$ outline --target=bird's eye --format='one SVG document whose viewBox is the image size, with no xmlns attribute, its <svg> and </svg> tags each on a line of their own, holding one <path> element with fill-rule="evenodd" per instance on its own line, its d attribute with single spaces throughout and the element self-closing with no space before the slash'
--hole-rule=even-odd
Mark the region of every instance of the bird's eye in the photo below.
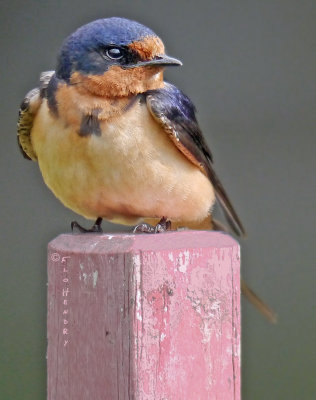
<svg viewBox="0 0 316 400">
<path fill-rule="evenodd" d="M 123 57 L 123 53 L 122 49 L 118 48 L 110 48 L 106 50 L 105 55 L 109 58 L 113 60 L 118 60 L 122 58 Z"/>
</svg>

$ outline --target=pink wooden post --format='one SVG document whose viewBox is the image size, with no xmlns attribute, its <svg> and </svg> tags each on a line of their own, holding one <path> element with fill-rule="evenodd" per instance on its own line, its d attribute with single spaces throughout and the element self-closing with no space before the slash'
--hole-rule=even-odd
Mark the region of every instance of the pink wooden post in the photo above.
<svg viewBox="0 0 316 400">
<path fill-rule="evenodd" d="M 214 232 L 183 231 L 151 235 L 95 235 L 61 235 L 49 244 L 48 261 L 48 400 L 240 400 L 240 305 L 239 244 L 228 235 Z"/>
</svg>

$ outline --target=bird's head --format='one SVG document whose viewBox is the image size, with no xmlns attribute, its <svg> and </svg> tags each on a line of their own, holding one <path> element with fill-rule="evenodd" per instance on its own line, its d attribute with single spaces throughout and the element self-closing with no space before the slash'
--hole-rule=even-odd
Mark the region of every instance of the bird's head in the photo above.
<svg viewBox="0 0 316 400">
<path fill-rule="evenodd" d="M 96 95 L 108 97 L 122 97 L 144 92 L 151 89 L 156 89 L 163 86 L 163 66 L 181 65 L 180 61 L 165 54 L 163 42 L 152 30 L 134 21 L 122 18 L 113 17 L 94 21 L 78 29 L 65 40 L 59 54 L 56 72 L 57 77 L 72 85 L 75 85 Z"/>
</svg>

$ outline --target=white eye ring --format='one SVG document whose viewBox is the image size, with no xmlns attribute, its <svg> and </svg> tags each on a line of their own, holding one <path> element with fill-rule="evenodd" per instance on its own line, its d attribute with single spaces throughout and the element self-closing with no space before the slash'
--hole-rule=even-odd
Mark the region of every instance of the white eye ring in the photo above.
<svg viewBox="0 0 316 400">
<path fill-rule="evenodd" d="M 105 53 L 108 58 L 112 60 L 118 60 L 122 58 L 123 58 L 123 53 L 121 49 L 113 47 L 106 50 L 106 53 Z"/>
</svg>

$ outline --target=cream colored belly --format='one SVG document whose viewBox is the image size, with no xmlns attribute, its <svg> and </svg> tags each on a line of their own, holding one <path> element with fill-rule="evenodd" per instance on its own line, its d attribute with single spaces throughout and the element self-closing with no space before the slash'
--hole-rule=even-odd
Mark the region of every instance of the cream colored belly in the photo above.
<svg viewBox="0 0 316 400">
<path fill-rule="evenodd" d="M 81 137 L 69 127 L 65 127 L 63 123 L 50 116 L 44 101 L 33 124 L 32 141 L 43 177 L 47 185 L 62 202 L 77 213 L 91 219 L 101 217 L 121 223 L 132 224 L 143 218 L 159 218 L 163 216 L 176 221 L 199 221 L 207 216 L 214 202 L 214 189 L 206 176 L 179 151 L 151 116 L 145 105 L 137 104 L 128 112 L 111 122 L 107 121 L 101 123 L 102 136 Z"/>
</svg>

